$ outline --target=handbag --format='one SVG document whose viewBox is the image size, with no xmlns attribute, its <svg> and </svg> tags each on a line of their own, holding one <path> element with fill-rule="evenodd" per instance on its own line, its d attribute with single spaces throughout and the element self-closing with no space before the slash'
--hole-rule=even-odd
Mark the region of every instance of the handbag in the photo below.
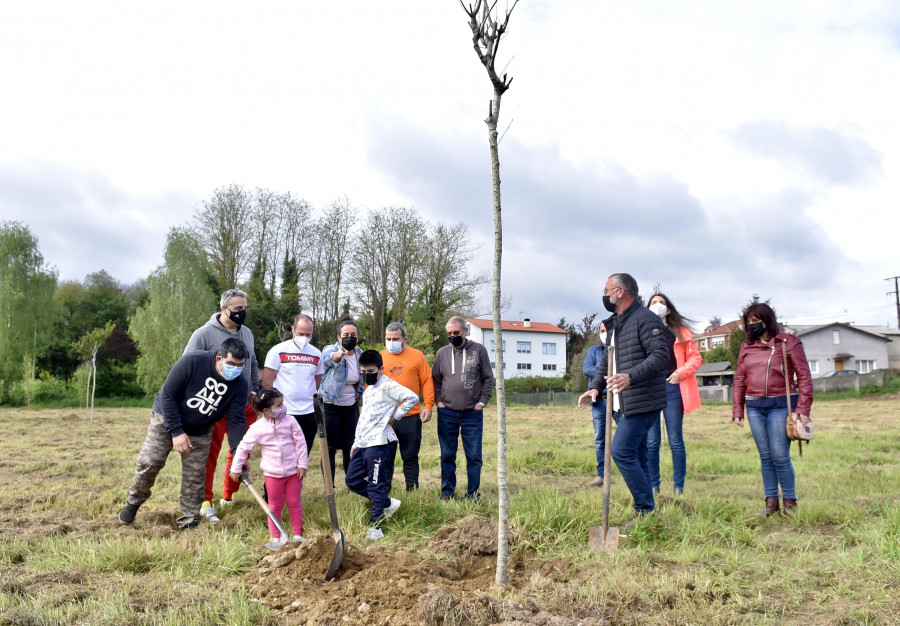
<svg viewBox="0 0 900 626">
<path fill-rule="evenodd" d="M 794 440 L 798 441 L 800 456 L 802 456 L 802 446 L 803 442 L 810 442 L 814 437 L 814 429 L 811 417 L 806 424 L 802 422 L 797 414 L 793 412 L 790 395 L 790 389 L 788 373 L 788 359 L 786 351 L 786 341 L 782 345 L 782 349 L 784 361 L 784 370 L 786 393 L 786 404 L 788 413 L 786 421 L 786 433 L 789 440 Z"/>
</svg>

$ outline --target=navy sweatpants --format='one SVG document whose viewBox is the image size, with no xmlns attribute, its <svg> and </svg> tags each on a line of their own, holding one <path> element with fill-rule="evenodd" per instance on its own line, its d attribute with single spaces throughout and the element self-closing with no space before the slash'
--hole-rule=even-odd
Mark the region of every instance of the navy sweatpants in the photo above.
<svg viewBox="0 0 900 626">
<path fill-rule="evenodd" d="M 366 448 L 358 448 L 354 452 L 347 470 L 345 481 L 348 488 L 355 493 L 370 499 L 370 523 L 380 523 L 385 510 L 390 504 L 385 477 L 385 473 L 391 450 L 390 443 Z"/>
</svg>

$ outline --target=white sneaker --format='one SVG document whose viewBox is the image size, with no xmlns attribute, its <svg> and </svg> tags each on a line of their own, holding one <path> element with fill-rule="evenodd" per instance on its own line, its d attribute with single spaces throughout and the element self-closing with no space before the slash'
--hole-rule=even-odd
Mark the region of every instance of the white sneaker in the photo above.
<svg viewBox="0 0 900 626">
<path fill-rule="evenodd" d="M 294 535 L 292 539 L 291 538 L 291 542 L 296 543 L 302 543 L 306 542 L 306 539 L 300 535 Z"/>
<path fill-rule="evenodd" d="M 234 504 L 234 500 L 227 500 L 223 498 L 219 501 L 220 506 L 225 507 L 230 506 Z"/>
<path fill-rule="evenodd" d="M 388 519 L 393 516 L 400 506 L 402 502 L 398 499 L 390 498 L 390 506 L 384 510 L 384 520 Z"/>
<path fill-rule="evenodd" d="M 215 509 L 209 501 L 205 501 L 202 506 L 200 512 L 201 516 L 211 523 L 215 523 L 221 520 L 217 517 Z"/>
<path fill-rule="evenodd" d="M 380 528 L 368 528 L 366 535 L 366 539 L 372 541 L 380 540 L 385 536 Z"/>
<path fill-rule="evenodd" d="M 277 551 L 285 545 L 286 541 L 282 538 L 275 538 L 273 537 L 271 542 L 264 544 L 266 548 L 273 551 Z"/>
</svg>

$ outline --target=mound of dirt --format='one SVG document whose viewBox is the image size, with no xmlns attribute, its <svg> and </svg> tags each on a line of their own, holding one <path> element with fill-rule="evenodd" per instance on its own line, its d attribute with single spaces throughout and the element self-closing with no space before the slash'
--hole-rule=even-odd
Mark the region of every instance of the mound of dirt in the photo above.
<svg viewBox="0 0 900 626">
<path fill-rule="evenodd" d="M 452 557 L 427 558 L 404 551 L 386 551 L 376 544 L 362 549 L 347 543 L 342 566 L 333 580 L 325 581 L 325 575 L 336 548 L 331 534 L 312 537 L 304 544 L 288 544 L 279 551 L 263 557 L 247 580 L 253 599 L 265 604 L 287 624 L 333 626 L 338 624 L 443 625 L 508 624 L 559 626 L 595 626 L 604 622 L 596 619 L 576 619 L 554 615 L 533 602 L 500 601 L 490 595 L 494 581 L 496 523 L 468 517 L 455 526 L 440 529 L 431 544 L 433 553 Z M 532 573 L 511 572 L 510 581 L 514 587 L 528 580 Z"/>
</svg>

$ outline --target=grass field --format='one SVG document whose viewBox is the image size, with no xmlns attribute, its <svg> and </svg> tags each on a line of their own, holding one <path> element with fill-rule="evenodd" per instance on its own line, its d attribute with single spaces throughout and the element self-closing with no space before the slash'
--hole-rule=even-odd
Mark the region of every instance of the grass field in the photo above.
<svg viewBox="0 0 900 626">
<path fill-rule="evenodd" d="M 800 509 L 796 520 L 755 518 L 763 502 L 758 459 L 749 430 L 729 423 L 730 406 L 704 407 L 685 418 L 689 473 L 683 499 L 671 496 L 671 460 L 663 448 L 663 493 L 657 515 L 645 520 L 615 553 L 595 554 L 586 550 L 589 525 L 600 523 L 601 492 L 584 487 L 594 467 L 590 412 L 571 408 L 515 408 L 508 411 L 511 524 L 517 538 L 511 550 L 513 588 L 498 595 L 506 599 L 528 599 L 567 620 L 604 619 L 613 624 L 900 624 L 900 399 L 895 395 L 817 402 L 812 410 L 818 434 L 801 459 L 794 453 Z M 174 529 L 180 481 L 180 461 L 173 456 L 132 528 L 115 523 L 149 419 L 148 409 L 100 408 L 92 425 L 76 410 L 0 409 L 0 624 L 257 624 L 306 623 L 258 603 L 251 589 L 268 534 L 263 514 L 245 493 L 217 526 L 203 524 L 197 531 L 181 532 Z M 389 554 L 400 549 L 426 558 L 435 532 L 466 519 L 496 517 L 496 426 L 490 406 L 485 431 L 484 498 L 479 502 L 438 502 L 439 464 L 434 424 L 426 425 L 422 456 L 423 489 L 405 498 L 399 513 L 385 525 L 386 539 L 366 550 Z M 329 530 L 320 474 L 312 470 L 304 485 L 305 535 L 314 536 Z M 340 523 L 352 544 L 363 548 L 367 503 L 338 486 Z M 630 497 L 618 474 L 614 473 L 611 524 L 620 525 L 630 518 Z M 342 594 L 345 586 L 331 583 L 328 594 Z M 375 612 L 365 622 L 383 623 Z"/>
</svg>

